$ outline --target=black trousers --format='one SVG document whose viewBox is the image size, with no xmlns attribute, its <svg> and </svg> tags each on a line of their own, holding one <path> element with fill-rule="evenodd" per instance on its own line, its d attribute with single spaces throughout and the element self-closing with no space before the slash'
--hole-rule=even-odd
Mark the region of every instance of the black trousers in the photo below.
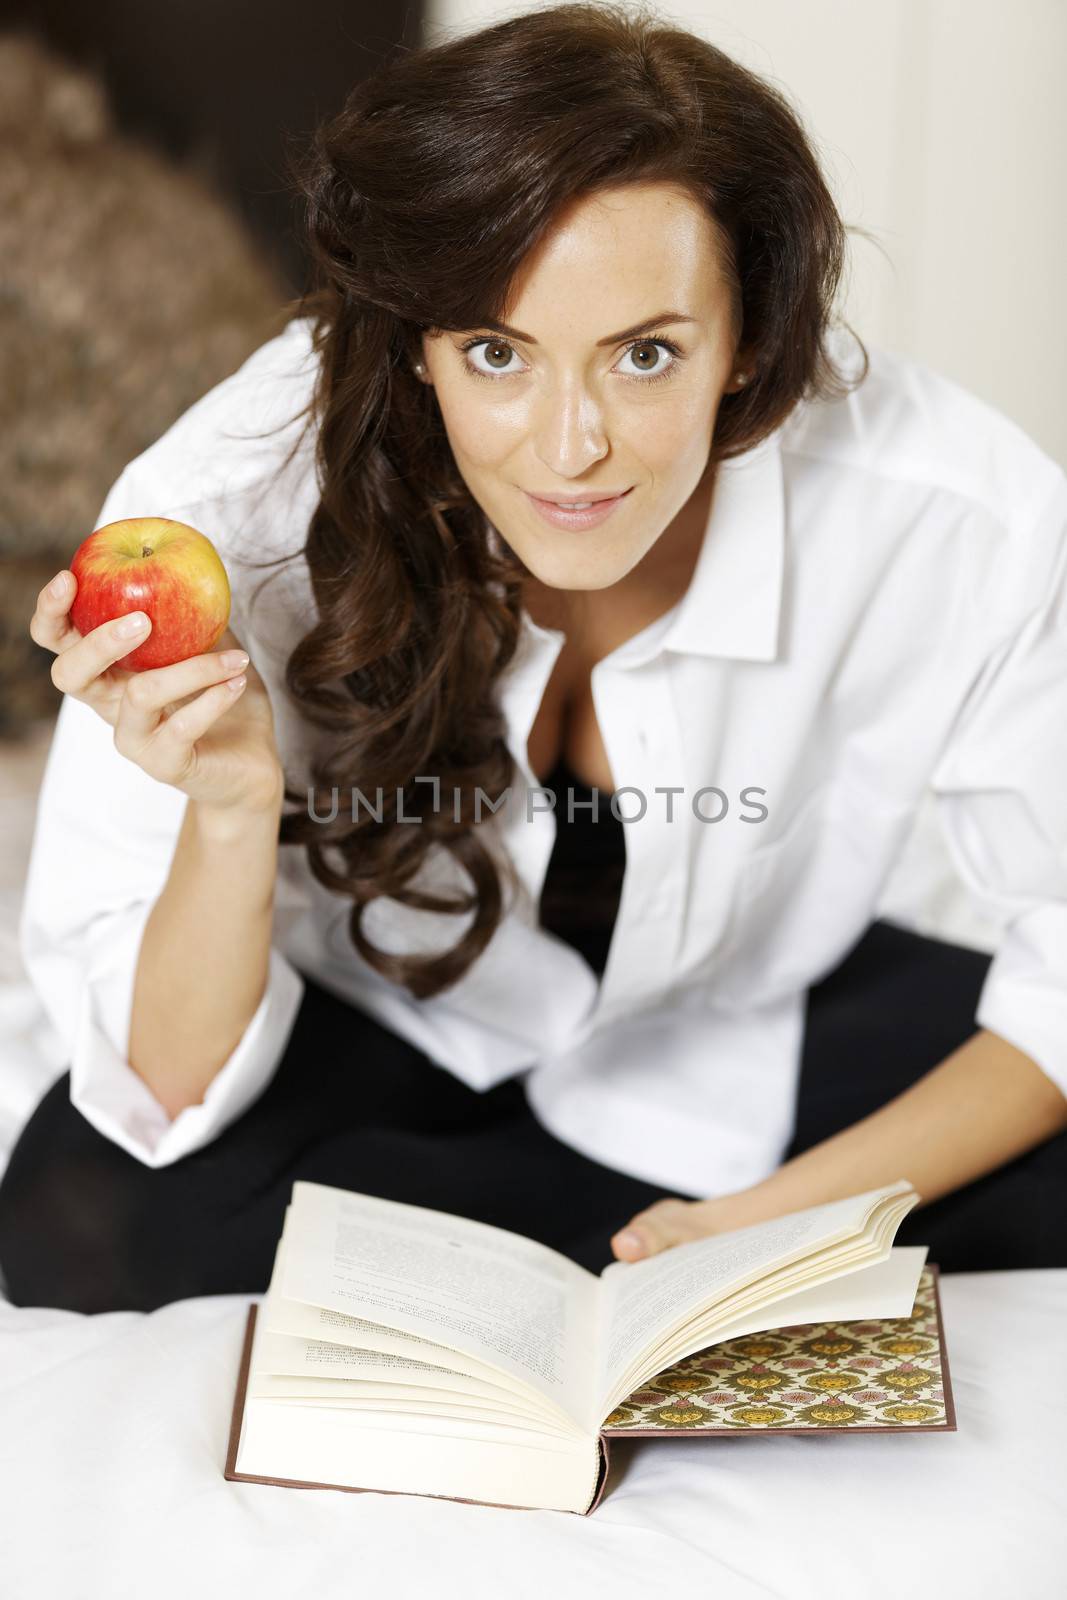
<svg viewBox="0 0 1067 1600">
<path fill-rule="evenodd" d="M 609 1237 L 636 1212 L 666 1194 L 677 1194 L 590 1160 L 553 1137 L 534 1119 L 518 1079 L 483 1094 L 471 1090 L 394 1034 L 310 980 L 282 1061 L 262 1098 L 209 1145 L 164 1168 L 151 1169 L 99 1134 L 70 1104 L 68 1073 L 48 1091 L 25 1126 L 0 1185 L 0 1262 L 11 1302 L 91 1312 L 155 1308 L 177 1298 L 266 1289 L 291 1185 L 298 1177 L 465 1215 L 541 1239 L 596 1272 L 611 1259 Z M 875 921 L 838 968 L 808 992 L 795 1136 L 787 1158 L 862 1118 L 901 1091 L 975 1032 L 974 1011 L 990 957 Z M 1067 1137 L 1064 1132 L 957 1192 L 908 1214 L 896 1241 L 930 1244 L 930 1259 L 949 1271 L 1067 1265 Z"/>
</svg>

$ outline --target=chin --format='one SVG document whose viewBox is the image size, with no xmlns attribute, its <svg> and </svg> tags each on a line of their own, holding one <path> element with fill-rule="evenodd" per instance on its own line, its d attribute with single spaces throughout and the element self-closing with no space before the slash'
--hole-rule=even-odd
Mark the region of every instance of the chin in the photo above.
<svg viewBox="0 0 1067 1600">
<path fill-rule="evenodd" d="M 541 550 L 532 560 L 523 551 L 517 551 L 533 578 L 547 587 L 571 591 L 593 591 L 608 588 L 624 578 L 635 563 L 620 557 L 617 552 L 608 552 L 599 560 L 586 554 L 581 559 L 574 553 L 561 551 L 550 555 Z"/>
</svg>

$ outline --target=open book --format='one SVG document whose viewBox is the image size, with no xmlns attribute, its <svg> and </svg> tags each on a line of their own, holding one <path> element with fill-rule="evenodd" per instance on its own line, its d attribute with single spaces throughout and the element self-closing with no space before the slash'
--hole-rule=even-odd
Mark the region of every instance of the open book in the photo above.
<svg viewBox="0 0 1067 1600">
<path fill-rule="evenodd" d="M 927 1247 L 892 1248 L 895 1230 L 919 1197 L 907 1180 L 668 1250 L 638 1263 L 611 1263 L 597 1276 L 534 1240 L 450 1214 L 303 1181 L 294 1182 L 268 1292 L 249 1312 L 225 1473 L 231 1479 L 315 1487 L 406 1492 L 514 1507 L 590 1511 L 603 1491 L 610 1436 L 685 1433 L 954 1427 L 936 1296 L 936 1270 L 925 1265 Z"/>
</svg>

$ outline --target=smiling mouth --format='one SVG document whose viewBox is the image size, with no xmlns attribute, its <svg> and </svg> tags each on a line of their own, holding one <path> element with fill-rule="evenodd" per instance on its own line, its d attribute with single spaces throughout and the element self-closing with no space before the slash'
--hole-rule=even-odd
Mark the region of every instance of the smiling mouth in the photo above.
<svg viewBox="0 0 1067 1600">
<path fill-rule="evenodd" d="M 540 495 L 532 491 L 525 491 L 531 498 L 564 510 L 583 510 L 606 501 L 620 499 L 626 494 L 630 492 L 630 488 L 613 493 L 591 495 L 587 497 L 569 497 L 549 495 Z"/>
<path fill-rule="evenodd" d="M 534 495 L 528 491 L 523 491 L 529 505 L 540 521 L 557 529 L 575 532 L 601 527 L 615 514 L 622 502 L 633 491 L 631 486 L 620 493 L 608 496 L 591 496 L 562 501 Z"/>
</svg>

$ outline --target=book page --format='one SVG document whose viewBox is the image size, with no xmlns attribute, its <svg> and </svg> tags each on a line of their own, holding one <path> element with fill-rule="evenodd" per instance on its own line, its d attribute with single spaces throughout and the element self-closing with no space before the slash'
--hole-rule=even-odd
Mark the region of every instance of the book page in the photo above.
<svg viewBox="0 0 1067 1600">
<path fill-rule="evenodd" d="M 445 1415 L 478 1421 L 487 1419 L 553 1437 L 585 1438 L 585 1433 L 578 1426 L 534 1410 L 523 1410 L 510 1395 L 499 1398 L 477 1394 L 464 1394 L 452 1388 L 437 1388 L 421 1383 L 376 1382 L 369 1379 L 332 1380 L 327 1378 L 313 1379 L 250 1373 L 247 1393 L 251 1398 L 267 1400 L 274 1404 L 341 1409 L 361 1416 L 399 1411 L 407 1416 Z"/>
<path fill-rule="evenodd" d="M 279 1297 L 270 1299 L 270 1316 L 265 1318 L 265 1330 L 290 1337 L 295 1350 L 298 1339 L 305 1348 L 312 1346 L 379 1354 L 404 1360 L 414 1359 L 421 1365 L 451 1374 L 457 1373 L 503 1388 L 517 1397 L 525 1395 L 525 1385 L 498 1369 L 458 1351 L 431 1344 L 414 1334 L 393 1330 L 339 1313 Z M 307 1359 L 286 1369 L 298 1373 L 308 1371 Z M 300 1313 L 305 1313 L 316 1320 L 305 1323 Z"/>
<path fill-rule="evenodd" d="M 904 1179 L 894 1185 L 789 1214 L 750 1227 L 674 1246 L 642 1262 L 610 1264 L 600 1275 L 601 1309 L 597 1384 L 598 1406 L 606 1404 L 636 1359 L 659 1342 L 666 1333 L 740 1286 L 825 1244 L 862 1233 L 870 1215 L 884 1207 L 886 1197 L 914 1193 Z"/>
<path fill-rule="evenodd" d="M 687 1355 L 716 1343 L 724 1335 L 719 1331 L 752 1314 L 767 1314 L 777 1320 L 780 1303 L 803 1290 L 824 1288 L 844 1276 L 853 1276 L 875 1262 L 883 1262 L 891 1254 L 891 1242 L 901 1219 L 918 1196 L 898 1200 L 891 1210 L 883 1210 L 864 1232 L 836 1242 L 815 1245 L 798 1257 L 746 1278 L 678 1324 L 642 1351 L 638 1364 L 626 1376 L 638 1387 L 641 1375 L 652 1376 Z"/>
<path fill-rule="evenodd" d="M 545 1416 L 539 1397 L 529 1397 L 526 1392 L 407 1355 L 402 1356 L 354 1346 L 275 1333 L 265 1326 L 257 1352 L 257 1369 L 250 1379 L 252 1393 L 314 1397 L 350 1395 L 357 1399 L 374 1388 L 402 1393 L 422 1389 L 449 1394 L 458 1400 L 468 1396 L 487 1401 L 517 1415 L 533 1418 Z M 414 1350 L 422 1348 L 421 1341 L 411 1340 Z M 259 1380 L 265 1385 L 261 1391 L 253 1386 Z"/>
<path fill-rule="evenodd" d="M 367 1320 L 303 1302 L 285 1299 L 281 1292 L 287 1243 L 288 1207 L 286 1220 L 276 1253 L 269 1289 L 260 1306 L 259 1319 L 266 1331 L 289 1335 L 308 1344 L 326 1343 L 336 1346 L 408 1359 L 504 1387 L 514 1394 L 524 1394 L 524 1386 L 498 1368 L 442 1345 L 431 1343 L 415 1334 L 385 1327 Z M 290 1369 L 298 1373 L 306 1370 L 304 1364 Z"/>
<path fill-rule="evenodd" d="M 529 1418 L 479 1400 L 463 1400 L 446 1392 L 421 1390 L 408 1396 L 402 1392 L 374 1397 L 312 1398 L 263 1393 L 263 1386 L 286 1381 L 272 1378 L 256 1380 L 259 1386 L 251 1398 L 273 1406 L 311 1412 L 319 1411 L 358 1417 L 359 1427 L 380 1425 L 383 1419 L 396 1421 L 406 1429 L 414 1422 L 430 1430 L 439 1419 L 479 1428 L 487 1424 L 497 1428 L 513 1428 L 525 1439 L 533 1438 L 548 1443 L 586 1441 L 587 1435 L 575 1425 L 554 1421 L 545 1417 Z"/>
<path fill-rule="evenodd" d="M 532 1240 L 449 1214 L 297 1179 L 286 1223 L 281 1293 L 285 1297 L 353 1315 L 451 1347 L 510 1375 L 573 1421 L 588 1411 L 593 1372 L 597 1278 L 567 1259 Z"/>
<path fill-rule="evenodd" d="M 718 1322 L 709 1338 L 708 1347 L 739 1337 L 801 1325 L 854 1320 L 876 1320 L 911 1316 L 928 1250 L 927 1246 L 894 1247 L 887 1258 L 848 1272 L 843 1276 L 791 1292 L 763 1306 Z M 669 1370 L 669 1360 L 661 1370 Z"/>
</svg>

